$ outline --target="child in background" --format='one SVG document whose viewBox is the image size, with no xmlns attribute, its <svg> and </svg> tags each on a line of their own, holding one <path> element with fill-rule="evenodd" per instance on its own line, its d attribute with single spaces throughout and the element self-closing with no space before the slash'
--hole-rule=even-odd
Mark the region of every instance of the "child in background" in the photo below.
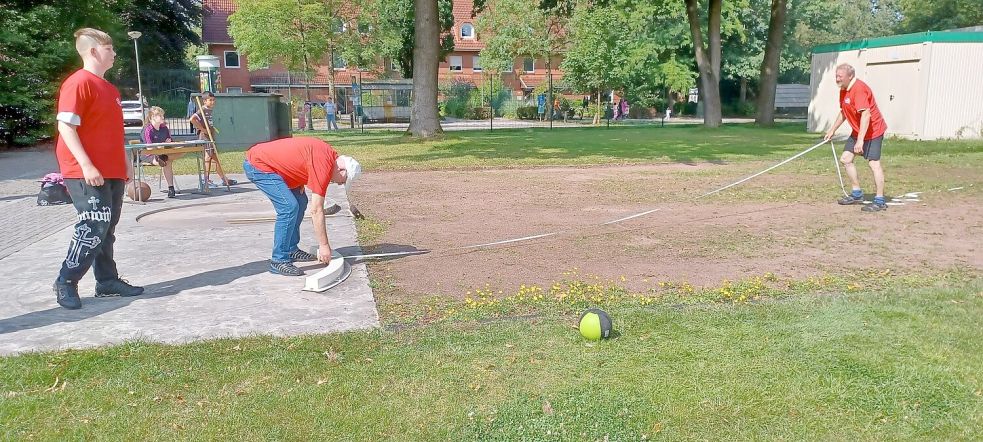
<svg viewBox="0 0 983 442">
<path fill-rule="evenodd" d="M 165 113 L 161 107 L 153 106 L 148 110 L 141 138 L 144 143 L 157 143 L 172 142 L 171 134 L 164 120 Z M 171 155 L 146 155 L 140 161 L 161 167 L 168 186 L 167 193 L 167 198 L 175 198 L 176 194 L 173 174 L 172 161 L 180 157 L 182 154 L 173 154 Z"/>
</svg>

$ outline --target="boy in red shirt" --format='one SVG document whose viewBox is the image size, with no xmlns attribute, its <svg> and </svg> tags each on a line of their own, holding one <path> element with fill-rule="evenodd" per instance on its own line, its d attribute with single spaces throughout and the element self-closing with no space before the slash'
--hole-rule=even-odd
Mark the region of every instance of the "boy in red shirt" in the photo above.
<svg viewBox="0 0 983 442">
<path fill-rule="evenodd" d="M 246 175 L 272 202 L 277 214 L 274 232 L 274 243 L 269 272 L 289 276 L 299 276 L 305 274 L 292 262 L 313 261 L 329 262 L 331 258 L 331 249 L 326 230 L 323 206 L 329 183 L 345 184 L 346 193 L 361 171 L 359 163 L 350 157 L 338 155 L 332 147 L 320 139 L 308 137 L 294 137 L 256 144 L 248 150 L 243 165 Z M 313 206 L 311 216 L 319 247 L 316 255 L 299 249 L 301 223 L 308 204 L 305 186 L 311 190 L 312 196 L 310 201 Z"/>
<path fill-rule="evenodd" d="M 125 183 L 130 179 L 124 144 L 123 119 L 119 91 L 104 78 L 104 73 L 113 66 L 115 55 L 111 37 L 104 32 L 88 27 L 75 32 L 76 49 L 83 61 L 83 68 L 70 75 L 60 87 L 56 115 L 58 135 L 56 152 L 61 172 L 78 214 L 74 235 L 54 287 L 58 303 L 64 308 L 73 309 L 82 308 L 77 287 L 78 281 L 92 266 L 96 280 L 96 296 L 135 296 L 143 293 L 143 288 L 130 285 L 119 277 L 113 255 L 115 227 L 119 222 Z"/>
<path fill-rule="evenodd" d="M 842 205 L 863 203 L 863 195 L 853 161 L 855 155 L 862 155 L 867 159 L 874 176 L 876 194 L 872 204 L 862 207 L 862 211 L 869 212 L 883 211 L 887 208 L 884 196 L 884 174 L 880 162 L 882 142 L 887 127 L 876 103 L 872 92 L 869 86 L 855 77 L 855 70 L 850 64 L 841 64 L 836 69 L 836 81 L 840 89 L 839 95 L 840 113 L 833 125 L 825 135 L 825 141 L 830 140 L 843 121 L 849 121 L 852 132 L 845 145 L 841 158 L 852 184 L 852 193 L 837 202 Z"/>
</svg>

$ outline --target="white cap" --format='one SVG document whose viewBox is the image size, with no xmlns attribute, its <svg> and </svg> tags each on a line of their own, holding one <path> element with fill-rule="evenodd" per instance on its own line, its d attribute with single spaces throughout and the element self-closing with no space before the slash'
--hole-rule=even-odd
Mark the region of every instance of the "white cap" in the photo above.
<svg viewBox="0 0 983 442">
<path fill-rule="evenodd" d="M 339 168 L 346 170 L 346 181 L 344 185 L 347 194 L 349 192 L 352 184 L 358 176 L 360 176 L 362 170 L 359 162 L 352 157 L 343 155 L 338 157 L 337 160 Z"/>
</svg>

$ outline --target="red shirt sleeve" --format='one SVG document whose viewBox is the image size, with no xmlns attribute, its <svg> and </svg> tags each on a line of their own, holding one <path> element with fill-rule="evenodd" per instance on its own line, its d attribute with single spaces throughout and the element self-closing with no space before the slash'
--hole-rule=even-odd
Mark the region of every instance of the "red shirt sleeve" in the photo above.
<svg viewBox="0 0 983 442">
<path fill-rule="evenodd" d="M 77 119 L 87 112 L 88 106 L 92 100 L 88 98 L 91 94 L 86 83 L 81 81 L 74 77 L 64 84 L 60 90 L 57 104 L 58 120 L 68 122 L 64 114 L 70 114 L 75 116 L 78 123 L 72 123 L 78 125 L 85 123 Z"/>
<path fill-rule="evenodd" d="M 336 161 L 337 154 L 332 155 L 325 146 L 313 146 L 311 150 L 311 161 L 308 165 L 308 181 L 306 185 L 314 194 L 325 197 L 331 179 L 331 175 Z M 327 164 L 327 167 L 322 166 Z"/>
<path fill-rule="evenodd" d="M 872 90 L 864 84 L 862 88 L 861 86 L 854 97 L 855 101 L 854 106 L 858 112 L 863 110 L 870 109 L 872 106 L 873 99 L 872 96 Z"/>
</svg>

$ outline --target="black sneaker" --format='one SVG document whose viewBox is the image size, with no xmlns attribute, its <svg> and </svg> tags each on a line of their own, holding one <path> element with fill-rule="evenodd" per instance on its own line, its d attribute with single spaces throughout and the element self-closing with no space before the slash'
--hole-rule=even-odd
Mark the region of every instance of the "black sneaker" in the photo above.
<svg viewBox="0 0 983 442">
<path fill-rule="evenodd" d="M 167 198 L 176 198 L 176 192 L 174 188 L 173 187 L 169 187 L 166 192 Z"/>
<path fill-rule="evenodd" d="M 63 307 L 69 309 L 81 309 L 81 303 L 77 286 L 77 281 L 66 281 L 56 280 L 53 286 L 56 295 L 57 303 Z"/>
<path fill-rule="evenodd" d="M 317 261 L 318 259 L 317 255 L 298 249 L 290 253 L 290 259 L 294 262 L 304 262 Z"/>
<path fill-rule="evenodd" d="M 863 202 L 863 196 L 856 197 L 852 196 L 846 196 L 838 200 L 838 204 L 843 205 L 848 205 L 859 204 Z"/>
<path fill-rule="evenodd" d="M 305 273 L 291 262 L 273 262 L 271 261 L 269 269 L 270 273 L 282 275 L 287 276 L 301 276 Z"/>
<path fill-rule="evenodd" d="M 873 202 L 873 203 L 863 206 L 861 209 L 862 212 L 877 212 L 886 210 L 889 207 L 884 203 Z"/>
<path fill-rule="evenodd" d="M 126 297 L 137 296 L 143 294 L 144 288 L 131 285 L 125 280 L 117 278 L 116 280 L 105 282 L 97 282 L 96 286 L 95 295 L 97 297 L 121 296 Z"/>
</svg>

